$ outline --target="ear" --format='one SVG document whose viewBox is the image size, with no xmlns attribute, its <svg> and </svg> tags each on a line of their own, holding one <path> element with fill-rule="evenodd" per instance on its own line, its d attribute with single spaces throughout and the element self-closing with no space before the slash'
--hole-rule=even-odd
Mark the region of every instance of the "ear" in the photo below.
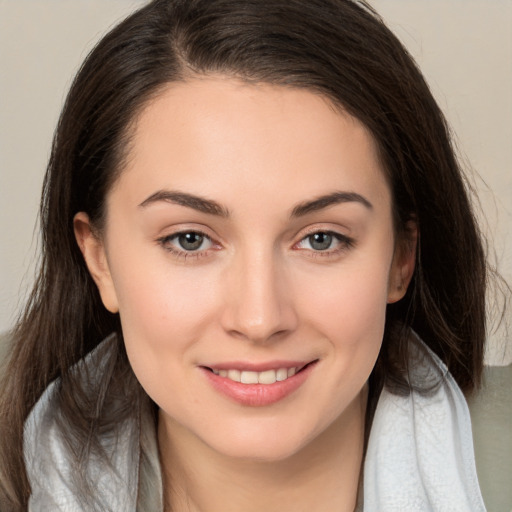
<svg viewBox="0 0 512 512">
<path fill-rule="evenodd" d="M 388 287 L 388 303 L 393 303 L 402 299 L 406 293 L 414 272 L 415 267 L 418 233 L 418 228 L 416 220 L 409 220 L 406 225 L 405 231 L 401 239 L 397 241 L 389 276 Z"/>
<path fill-rule="evenodd" d="M 115 313 L 119 312 L 118 302 L 105 251 L 104 244 L 100 237 L 95 233 L 88 216 L 85 212 L 80 212 L 75 215 L 73 223 L 75 236 L 89 271 L 98 288 L 103 304 L 108 311 Z"/>
</svg>

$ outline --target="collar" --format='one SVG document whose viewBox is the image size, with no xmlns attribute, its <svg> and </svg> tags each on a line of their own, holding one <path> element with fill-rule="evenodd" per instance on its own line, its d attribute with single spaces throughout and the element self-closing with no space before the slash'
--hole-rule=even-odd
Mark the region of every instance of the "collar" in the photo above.
<svg viewBox="0 0 512 512">
<path fill-rule="evenodd" d="M 486 512 L 478 484 L 474 457 L 470 417 L 464 396 L 443 363 L 413 332 L 410 342 L 408 388 L 400 389 L 386 385 L 381 392 L 372 423 L 364 465 L 364 477 L 357 510 L 361 512 L 434 511 Z M 163 490 L 156 427 L 149 397 L 137 414 L 120 424 L 115 436 L 109 435 L 99 439 L 108 463 L 98 459 L 90 460 L 87 477 L 100 502 L 104 504 L 102 511 L 163 512 Z M 27 419 L 24 435 L 24 449 L 27 472 L 32 490 L 28 512 L 67 512 L 92 510 L 76 492 L 74 471 L 76 455 L 70 452 L 65 433 L 60 427 L 58 409 L 59 381 L 51 384 L 42 396 Z M 114 339 L 110 337 L 77 365 L 77 371 L 100 380 L 103 354 Z"/>
</svg>

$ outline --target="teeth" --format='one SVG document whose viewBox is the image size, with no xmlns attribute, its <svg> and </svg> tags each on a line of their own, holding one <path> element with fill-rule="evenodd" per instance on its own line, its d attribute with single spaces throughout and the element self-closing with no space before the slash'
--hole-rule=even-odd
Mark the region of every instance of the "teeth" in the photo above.
<svg viewBox="0 0 512 512">
<path fill-rule="evenodd" d="M 220 370 L 212 369 L 213 373 L 236 382 L 240 382 L 244 384 L 274 384 L 272 383 L 283 381 L 297 373 L 297 368 L 293 367 L 294 368 L 280 368 L 276 370 L 269 370 L 261 372 L 247 371 L 240 371 L 235 369 L 225 370 Z"/>
<path fill-rule="evenodd" d="M 286 380 L 288 376 L 288 372 L 286 368 L 281 368 L 277 370 L 276 375 L 276 379 L 277 381 L 281 381 Z"/>
<path fill-rule="evenodd" d="M 234 370 L 229 370 L 227 373 L 227 377 L 231 380 L 235 381 L 236 382 L 241 382 L 241 373 L 239 370 L 233 369 Z"/>
<path fill-rule="evenodd" d="M 244 384 L 257 384 L 258 382 L 258 372 L 246 371 L 242 371 L 241 374 L 241 378 L 240 382 Z"/>
<path fill-rule="evenodd" d="M 272 384 L 277 381 L 276 380 L 276 371 L 274 370 L 270 370 L 259 373 L 258 378 L 258 382 L 261 384 Z"/>
</svg>

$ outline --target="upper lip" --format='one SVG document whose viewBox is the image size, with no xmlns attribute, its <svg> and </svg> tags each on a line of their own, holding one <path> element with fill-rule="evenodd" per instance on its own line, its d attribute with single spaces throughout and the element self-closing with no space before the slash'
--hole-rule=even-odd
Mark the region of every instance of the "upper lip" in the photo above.
<svg viewBox="0 0 512 512">
<path fill-rule="evenodd" d="M 259 363 L 246 361 L 234 361 L 210 364 L 201 366 L 206 368 L 218 370 L 233 370 L 246 371 L 261 372 L 269 370 L 277 370 L 281 368 L 293 368 L 300 369 L 308 364 L 317 361 L 315 360 L 298 361 L 284 360 L 277 360 L 273 361 L 269 361 Z"/>
</svg>

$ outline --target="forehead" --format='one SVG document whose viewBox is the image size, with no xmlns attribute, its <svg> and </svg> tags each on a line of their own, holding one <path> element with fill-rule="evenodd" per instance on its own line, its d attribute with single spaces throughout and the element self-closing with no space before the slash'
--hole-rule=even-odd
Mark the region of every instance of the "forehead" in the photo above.
<svg viewBox="0 0 512 512">
<path fill-rule="evenodd" d="M 145 106 L 134 124 L 127 162 L 118 184 L 137 201 L 162 188 L 180 189 L 206 196 L 211 195 L 212 189 L 227 198 L 240 191 L 237 187 L 267 196 L 300 196 L 306 192 L 311 196 L 342 188 L 373 195 L 387 195 L 388 189 L 377 154 L 374 140 L 364 125 L 332 104 L 327 98 L 308 90 L 265 84 L 255 84 L 228 77 L 202 77 L 170 84 Z"/>
</svg>

